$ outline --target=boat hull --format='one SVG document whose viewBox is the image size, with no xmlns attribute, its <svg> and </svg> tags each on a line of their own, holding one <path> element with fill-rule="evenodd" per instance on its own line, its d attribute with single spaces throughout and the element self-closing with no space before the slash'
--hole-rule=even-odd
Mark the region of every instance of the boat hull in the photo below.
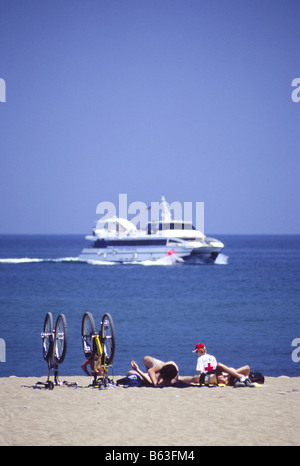
<svg viewBox="0 0 300 466">
<path fill-rule="evenodd" d="M 145 247 L 128 246 L 124 247 L 114 247 L 96 248 L 92 247 L 83 249 L 79 256 L 79 260 L 85 262 L 121 263 L 136 263 L 148 261 L 157 261 L 172 254 L 188 263 L 213 263 L 221 251 L 221 248 L 217 250 L 212 248 L 199 248 L 195 249 L 171 248 L 168 246 Z"/>
<path fill-rule="evenodd" d="M 202 249 L 201 251 L 193 251 L 190 255 L 185 258 L 185 261 L 191 264 L 192 263 L 196 263 L 194 264 L 201 263 L 205 263 L 209 264 L 210 263 L 214 263 L 220 253 L 222 249 L 218 251 L 214 250 L 206 251 Z"/>
<path fill-rule="evenodd" d="M 191 254 L 191 250 L 171 250 L 170 247 L 164 247 L 140 248 L 127 246 L 126 248 L 116 247 L 109 247 L 101 249 L 93 248 L 84 248 L 79 256 L 79 260 L 87 262 L 103 262 L 130 263 L 134 263 L 148 261 L 156 261 L 161 259 L 170 255 L 170 251 L 178 257 L 184 259 Z"/>
</svg>

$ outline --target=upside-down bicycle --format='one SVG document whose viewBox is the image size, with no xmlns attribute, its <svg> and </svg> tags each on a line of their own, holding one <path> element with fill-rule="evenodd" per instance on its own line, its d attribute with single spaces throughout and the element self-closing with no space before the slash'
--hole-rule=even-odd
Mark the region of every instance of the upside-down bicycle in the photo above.
<svg viewBox="0 0 300 466">
<path fill-rule="evenodd" d="M 44 385 L 46 388 L 53 389 L 55 385 L 59 385 L 58 374 L 58 366 L 64 361 L 67 348 L 67 322 L 64 314 L 60 314 L 57 318 L 55 326 L 53 328 L 53 316 L 51 312 L 48 312 L 45 317 L 43 331 L 41 334 L 42 340 L 43 357 L 47 361 L 48 367 L 48 377 L 46 383 L 41 382 L 37 382 L 37 385 Z M 54 370 L 54 382 L 50 381 L 50 376 L 51 370 Z"/>
<path fill-rule="evenodd" d="M 93 363 L 91 364 L 92 372 L 92 386 L 100 388 L 107 387 L 111 381 L 108 376 L 108 371 L 112 366 L 115 350 L 115 333 L 114 324 L 111 315 L 108 313 L 104 314 L 100 325 L 100 329 L 97 333 L 93 315 L 89 312 L 85 312 L 82 319 L 82 338 L 83 350 L 86 358 Z M 101 364 L 104 372 L 103 376 L 98 377 L 98 369 Z"/>
</svg>

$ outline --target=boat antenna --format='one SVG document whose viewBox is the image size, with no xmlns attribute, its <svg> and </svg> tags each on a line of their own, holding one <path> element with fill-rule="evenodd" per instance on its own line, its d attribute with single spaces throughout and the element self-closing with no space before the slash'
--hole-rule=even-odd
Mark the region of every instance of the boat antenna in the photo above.
<svg viewBox="0 0 300 466">
<path fill-rule="evenodd" d="M 171 215 L 170 211 L 169 204 L 166 200 L 164 195 L 162 195 L 161 201 L 162 215 L 162 220 L 165 222 L 171 222 Z"/>
</svg>

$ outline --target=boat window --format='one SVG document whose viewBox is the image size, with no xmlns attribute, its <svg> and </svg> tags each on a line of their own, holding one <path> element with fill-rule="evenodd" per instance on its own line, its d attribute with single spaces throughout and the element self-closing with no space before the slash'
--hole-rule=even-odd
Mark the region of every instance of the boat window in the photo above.
<svg viewBox="0 0 300 466">
<path fill-rule="evenodd" d="M 196 230 L 192 223 L 179 221 L 175 222 L 173 221 L 171 222 L 158 222 L 160 223 L 153 222 L 148 223 L 147 228 L 147 233 L 150 234 L 154 234 L 158 231 L 173 230 Z"/>
<path fill-rule="evenodd" d="M 190 230 L 195 229 L 191 223 L 183 222 L 180 221 L 176 222 L 164 223 L 160 224 L 162 230 Z"/>
<path fill-rule="evenodd" d="M 148 223 L 147 228 L 147 233 L 150 235 L 155 233 L 157 229 L 155 224 L 151 223 Z"/>
</svg>

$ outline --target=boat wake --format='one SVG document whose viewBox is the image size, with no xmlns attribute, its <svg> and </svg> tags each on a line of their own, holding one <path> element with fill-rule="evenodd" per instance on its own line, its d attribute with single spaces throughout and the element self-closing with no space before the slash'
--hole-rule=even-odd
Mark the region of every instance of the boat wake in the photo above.
<svg viewBox="0 0 300 466">
<path fill-rule="evenodd" d="M 184 260 L 175 253 L 172 250 L 172 252 L 165 256 L 161 258 L 154 261 L 149 260 L 143 261 L 141 263 L 142 265 L 149 266 L 153 265 L 170 266 L 184 263 Z"/>
<path fill-rule="evenodd" d="M 26 257 L 24 258 L 0 258 L 0 263 L 7 264 L 21 264 L 36 263 L 40 263 L 44 262 L 49 263 L 54 262 L 52 263 L 67 262 L 80 262 L 78 258 L 76 257 L 69 257 L 53 259 L 31 258 Z"/>
<path fill-rule="evenodd" d="M 53 259 L 31 258 L 26 257 L 22 258 L 0 258 L 0 264 L 19 264 L 42 263 L 77 263 L 83 263 L 97 266 L 125 264 L 126 265 L 130 264 L 133 265 L 143 265 L 147 266 L 154 265 L 173 265 L 177 263 L 184 263 L 183 259 L 182 259 L 174 254 L 173 255 L 164 257 L 160 259 L 152 261 L 153 260 L 139 261 L 141 262 L 135 261 L 114 262 L 104 261 L 98 261 L 90 260 L 88 261 L 82 260 L 77 257 L 68 257 Z"/>
<path fill-rule="evenodd" d="M 228 263 L 228 261 L 229 257 L 224 254 L 220 253 L 217 257 L 214 263 L 214 264 L 219 265 L 227 265 Z"/>
</svg>

